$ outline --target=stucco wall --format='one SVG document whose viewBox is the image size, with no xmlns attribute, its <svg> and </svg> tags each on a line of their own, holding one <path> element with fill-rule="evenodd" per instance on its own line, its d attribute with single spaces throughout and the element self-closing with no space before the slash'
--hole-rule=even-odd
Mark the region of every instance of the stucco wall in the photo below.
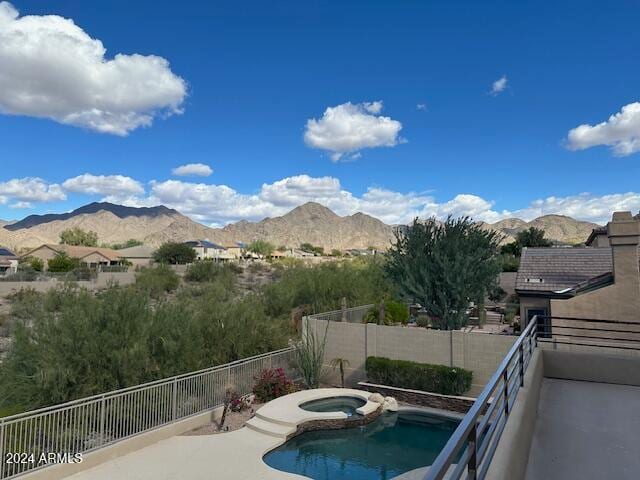
<svg viewBox="0 0 640 480">
<path fill-rule="evenodd" d="M 326 330 L 327 337 L 325 360 L 329 383 L 340 384 L 339 373 L 329 365 L 333 358 L 344 358 L 350 363 L 346 369 L 345 379 L 349 386 L 366 379 L 365 363 L 367 356 L 379 356 L 395 359 L 461 367 L 473 371 L 473 382 L 469 395 L 477 395 L 482 389 L 517 338 L 512 336 L 477 333 L 466 333 L 458 331 L 442 331 L 413 327 L 380 326 L 373 324 L 352 323 L 307 319 L 308 327 L 322 338 Z"/>
<path fill-rule="evenodd" d="M 127 285 L 135 282 L 135 272 L 130 271 L 126 272 L 99 272 L 95 281 L 77 281 L 78 285 L 92 290 L 104 288 L 108 286 L 109 282 L 115 282 L 121 285 Z M 56 280 L 49 280 L 45 281 L 21 282 L 0 282 L 0 297 L 5 297 L 24 288 L 28 288 L 33 289 L 39 292 L 44 292 L 63 283 Z"/>
</svg>

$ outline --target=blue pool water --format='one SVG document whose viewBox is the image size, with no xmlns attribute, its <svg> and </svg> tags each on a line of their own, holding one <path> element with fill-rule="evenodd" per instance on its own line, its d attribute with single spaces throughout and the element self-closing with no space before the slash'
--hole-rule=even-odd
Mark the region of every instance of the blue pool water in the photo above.
<svg viewBox="0 0 640 480">
<path fill-rule="evenodd" d="M 456 421 L 419 413 L 398 413 L 394 414 L 383 414 L 380 418 L 365 426 L 339 430 L 327 430 L 307 432 L 297 436 L 265 455 L 263 459 L 270 467 L 288 472 L 303 475 L 315 480 L 387 480 L 414 469 L 431 465 L 458 425 Z"/>
<path fill-rule="evenodd" d="M 366 404 L 366 401 L 360 398 L 343 396 L 336 396 L 338 397 L 325 398 L 311 401 L 301 404 L 300 407 L 305 410 L 316 412 L 344 412 L 349 416 L 358 415 L 356 410 Z"/>
</svg>

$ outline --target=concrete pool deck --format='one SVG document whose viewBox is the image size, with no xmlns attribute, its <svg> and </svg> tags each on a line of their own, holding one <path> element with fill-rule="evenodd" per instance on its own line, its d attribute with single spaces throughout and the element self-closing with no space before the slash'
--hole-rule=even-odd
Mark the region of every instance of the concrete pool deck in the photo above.
<svg viewBox="0 0 640 480">
<path fill-rule="evenodd" d="M 313 412 L 300 409 L 299 405 L 309 401 L 335 397 L 349 396 L 369 400 L 370 392 L 352 389 L 329 388 L 301 391 L 276 399 L 262 406 L 244 428 L 229 433 L 195 436 L 175 436 L 66 478 L 70 480 L 176 480 L 283 480 L 308 478 L 271 468 L 262 461 L 263 456 L 286 441 L 288 435 L 296 431 L 298 425 L 313 420 L 327 420 L 347 418 L 344 412 Z M 380 404 L 369 402 L 361 408 L 363 414 L 375 411 Z"/>
</svg>

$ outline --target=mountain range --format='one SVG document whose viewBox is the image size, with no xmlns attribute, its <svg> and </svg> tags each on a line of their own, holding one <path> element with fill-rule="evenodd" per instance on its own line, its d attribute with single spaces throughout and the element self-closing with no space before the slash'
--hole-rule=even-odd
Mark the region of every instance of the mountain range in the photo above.
<svg viewBox="0 0 640 480">
<path fill-rule="evenodd" d="M 312 202 L 299 206 L 282 216 L 264 219 L 257 222 L 242 221 L 228 225 L 223 228 L 211 228 L 194 221 L 175 210 L 162 206 L 137 208 L 96 201 L 70 212 L 59 214 L 31 215 L 21 220 L 9 223 L 0 223 L 0 244 L 19 251 L 36 247 L 44 243 L 57 243 L 63 230 L 75 227 L 95 231 L 101 243 L 120 243 L 133 238 L 152 246 L 157 246 L 167 241 L 183 241 L 197 239 L 207 239 L 218 244 L 229 245 L 239 241 L 247 243 L 257 239 L 265 239 L 277 246 L 296 247 L 305 242 L 324 247 L 324 250 L 373 247 L 385 249 L 394 237 L 394 227 L 366 214 L 358 213 L 348 216 L 339 216 L 325 206 Z M 547 215 L 528 222 L 515 218 L 503 220 L 493 224 L 482 223 L 484 228 L 495 230 L 504 235 L 505 241 L 511 241 L 518 232 L 531 226 L 544 229 L 549 239 L 559 243 L 578 243 L 584 241 L 596 224 L 558 215 Z"/>
</svg>

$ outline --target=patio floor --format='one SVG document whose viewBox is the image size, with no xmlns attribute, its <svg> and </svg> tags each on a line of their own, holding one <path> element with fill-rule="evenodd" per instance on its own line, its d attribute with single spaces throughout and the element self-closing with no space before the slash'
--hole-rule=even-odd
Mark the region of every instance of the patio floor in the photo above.
<svg viewBox="0 0 640 480">
<path fill-rule="evenodd" d="M 534 434 L 527 467 L 526 480 L 567 480 L 638 479 L 640 470 L 640 387 L 544 378 L 543 382 Z"/>
</svg>

